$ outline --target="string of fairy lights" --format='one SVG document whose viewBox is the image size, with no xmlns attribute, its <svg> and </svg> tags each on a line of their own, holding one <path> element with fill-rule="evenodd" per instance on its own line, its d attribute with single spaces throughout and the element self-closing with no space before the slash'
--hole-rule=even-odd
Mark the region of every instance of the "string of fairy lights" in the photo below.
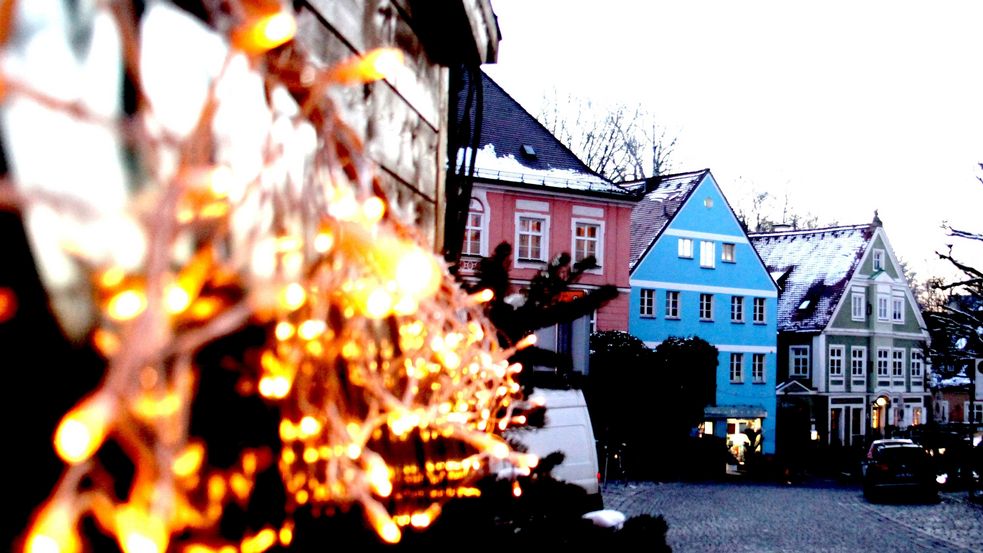
<svg viewBox="0 0 983 553">
<path fill-rule="evenodd" d="M 127 553 L 262 551 L 291 544 L 295 527 L 290 518 L 243 536 L 222 536 L 218 529 L 225 505 L 248 502 L 259 472 L 276 463 L 287 492 L 287 514 L 306 508 L 318 513 L 358 505 L 383 541 L 398 542 L 405 527 L 427 528 L 449 499 L 478 494 L 473 482 L 497 459 L 526 471 L 537 463 L 535 456 L 512 451 L 500 436 L 507 427 L 526 423 L 516 372 L 481 311 L 489 293 L 469 295 L 461 291 L 439 259 L 392 212 L 361 146 L 325 94 L 328 88 L 381 80 L 402 57 L 393 49 L 376 50 L 331 67 L 318 67 L 293 40 L 298 25 L 288 7 L 266 0 L 241 0 L 214 14 L 210 31 L 228 47 L 221 71 L 214 78 L 187 134 L 160 131 L 152 101 L 143 101 L 133 117 L 103 118 L 7 76 L 6 93 L 112 130 L 138 154 L 143 181 L 120 215 L 130 223 L 143 254 L 138 263 L 123 266 L 64 236 L 65 247 L 86 271 L 97 319 L 88 336 L 107 360 L 103 383 L 64 415 L 54 435 L 54 446 L 67 467 L 23 538 L 23 549 L 31 553 L 76 553 L 88 549 L 79 521 L 88 516 Z M 231 469 L 209 465 L 210 444 L 190 434 L 191 404 L 202 376 L 194 355 L 204 346 L 250 323 L 268 329 L 268 339 L 239 393 L 258 395 L 279 408 L 279 458 L 257 448 L 243 448 Z M 242 169 L 232 148 L 243 138 L 227 136 L 216 118 L 256 117 L 230 100 L 232 74 L 250 77 L 262 89 L 264 125 L 257 128 L 262 164 L 254 174 Z M 129 74 L 141 76 L 141 27 L 126 2 L 105 1 L 95 8 L 112 17 Z M 95 455 L 108 439 L 117 442 L 136 467 L 129 491 L 120 499 L 112 492 L 113 478 Z M 154 92 L 136 78 L 142 99 L 154 98 Z"/>
</svg>

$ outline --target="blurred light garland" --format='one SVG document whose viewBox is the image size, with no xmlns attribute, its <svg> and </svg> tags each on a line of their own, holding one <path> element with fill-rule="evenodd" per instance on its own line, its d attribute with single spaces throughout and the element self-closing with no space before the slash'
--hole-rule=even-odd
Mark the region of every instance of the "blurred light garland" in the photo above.
<svg viewBox="0 0 983 553">
<path fill-rule="evenodd" d="M 402 55 L 387 48 L 322 69 L 291 41 L 298 26 L 289 9 L 278 2 L 242 0 L 223 13 L 211 13 L 210 33 L 222 38 L 227 54 L 202 103 L 177 106 L 193 112 L 193 126 L 181 132 L 162 115 L 161 91 L 151 89 L 141 48 L 155 10 L 169 9 L 168 17 L 190 18 L 175 8 L 152 5 L 138 26 L 128 2 L 101 2 L 95 11 L 112 17 L 127 69 L 143 99 L 135 116 L 106 118 L 5 75 L 5 99 L 17 98 L 110 130 L 135 151 L 141 164 L 138 190 L 110 225 L 25 192 L 25 204 L 44 204 L 60 216 L 108 231 L 88 241 L 64 229 L 61 241 L 87 273 L 98 318 L 89 336 L 108 361 L 103 384 L 64 416 L 54 435 L 55 450 L 68 466 L 47 502 L 40 507 L 22 544 L 26 551 L 72 553 L 87 549 L 79 521 L 88 515 L 128 553 L 229 551 L 258 552 L 293 541 L 294 525 L 291 520 L 239 537 L 221 536 L 218 528 L 225 505 L 248 501 L 259 472 L 276 462 L 287 492 L 287 513 L 310 508 L 314 513 L 359 504 L 372 528 L 386 541 L 399 542 L 403 527 L 428 527 L 448 499 L 477 494 L 472 484 L 494 458 L 527 470 L 538 462 L 535 456 L 512 452 L 500 435 L 507 427 L 524 423 L 516 373 L 480 308 L 488 292 L 469 296 L 460 290 L 440 260 L 391 211 L 360 144 L 325 94 L 327 88 L 381 80 Z M 279 408 L 280 458 L 263 449 L 243 449 L 231 469 L 209 466 L 209 444 L 189 436 L 190 408 L 201 374 L 194 355 L 205 345 L 251 323 L 268 329 L 268 340 L 241 393 L 258 394 Z M 114 481 L 95 455 L 109 438 L 118 442 L 137 469 L 128 493 L 119 500 L 112 491 Z M 240 163 L 244 142 L 263 160 L 254 173 Z M 249 137 L 225 124 L 240 119 L 260 122 Z M 259 107 L 232 98 L 250 91 L 244 83 L 261 90 Z M 123 248 L 129 262 L 121 263 L 112 246 Z M 9 16 L 2 37 L 14 32 Z"/>
</svg>

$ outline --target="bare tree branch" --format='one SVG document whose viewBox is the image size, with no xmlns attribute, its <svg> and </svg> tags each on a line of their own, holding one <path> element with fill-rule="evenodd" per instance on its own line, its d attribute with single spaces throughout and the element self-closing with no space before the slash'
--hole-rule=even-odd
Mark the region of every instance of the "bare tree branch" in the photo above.
<svg viewBox="0 0 983 553">
<path fill-rule="evenodd" d="M 632 106 L 622 103 L 609 106 L 600 106 L 590 100 L 569 95 L 562 97 L 554 90 L 544 98 L 538 118 L 543 125 L 589 167 L 614 182 L 624 182 L 667 173 L 671 170 L 671 162 L 677 141 L 663 128 L 651 121 L 652 117 L 641 105 Z"/>
</svg>

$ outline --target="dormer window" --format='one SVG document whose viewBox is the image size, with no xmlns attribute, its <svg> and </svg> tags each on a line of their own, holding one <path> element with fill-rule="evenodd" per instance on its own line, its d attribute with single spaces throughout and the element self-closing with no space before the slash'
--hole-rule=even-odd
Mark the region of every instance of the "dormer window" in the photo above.
<svg viewBox="0 0 983 553">
<path fill-rule="evenodd" d="M 535 149 L 531 145 L 527 144 L 523 144 L 521 147 L 521 152 L 524 157 L 531 159 L 535 159 L 537 156 Z"/>
</svg>

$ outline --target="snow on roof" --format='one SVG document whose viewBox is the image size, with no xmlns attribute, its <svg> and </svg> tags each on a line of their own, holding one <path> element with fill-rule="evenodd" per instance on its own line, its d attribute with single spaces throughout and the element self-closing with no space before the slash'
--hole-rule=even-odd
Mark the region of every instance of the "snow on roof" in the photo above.
<svg viewBox="0 0 983 553">
<path fill-rule="evenodd" d="M 970 379 L 964 375 L 959 375 L 948 378 L 942 379 L 940 383 L 940 387 L 946 388 L 957 387 L 968 387 L 971 383 Z"/>
<path fill-rule="evenodd" d="M 628 196 L 628 191 L 614 185 L 599 175 L 581 172 L 572 169 L 542 168 L 532 168 L 522 163 L 512 154 L 498 154 L 494 144 L 488 143 L 477 150 L 475 169 L 475 176 L 504 181 L 581 190 L 619 193 Z M 471 148 L 459 149 L 457 162 L 459 167 L 463 162 L 465 166 L 469 165 Z"/>
<path fill-rule="evenodd" d="M 629 268 L 633 270 L 637 263 L 674 217 L 688 197 L 709 171 L 709 169 L 658 177 L 654 177 L 647 182 L 647 191 L 642 200 L 634 206 L 631 216 L 631 235 Z"/>
<path fill-rule="evenodd" d="M 481 101 L 468 106 L 470 82 L 469 72 L 463 72 L 457 85 L 456 111 L 453 115 L 457 127 L 463 129 L 481 128 L 476 145 L 468 139 L 459 144 L 454 171 L 461 172 L 462 167 L 467 170 L 469 164 L 461 165 L 462 161 L 469 162 L 472 149 L 477 149 L 475 173 L 477 177 L 517 184 L 553 187 L 579 193 L 600 193 L 632 199 L 637 198 L 632 192 L 611 182 L 591 169 L 503 89 L 482 71 L 477 71 L 481 79 Z M 480 117 L 475 117 L 480 105 Z"/>
<path fill-rule="evenodd" d="M 819 331 L 827 326 L 873 235 L 875 227 L 868 224 L 815 229 L 753 234 L 748 235 L 771 274 L 784 277 L 784 282 L 780 282 L 781 289 L 778 308 L 778 327 L 780 331 Z"/>
</svg>

